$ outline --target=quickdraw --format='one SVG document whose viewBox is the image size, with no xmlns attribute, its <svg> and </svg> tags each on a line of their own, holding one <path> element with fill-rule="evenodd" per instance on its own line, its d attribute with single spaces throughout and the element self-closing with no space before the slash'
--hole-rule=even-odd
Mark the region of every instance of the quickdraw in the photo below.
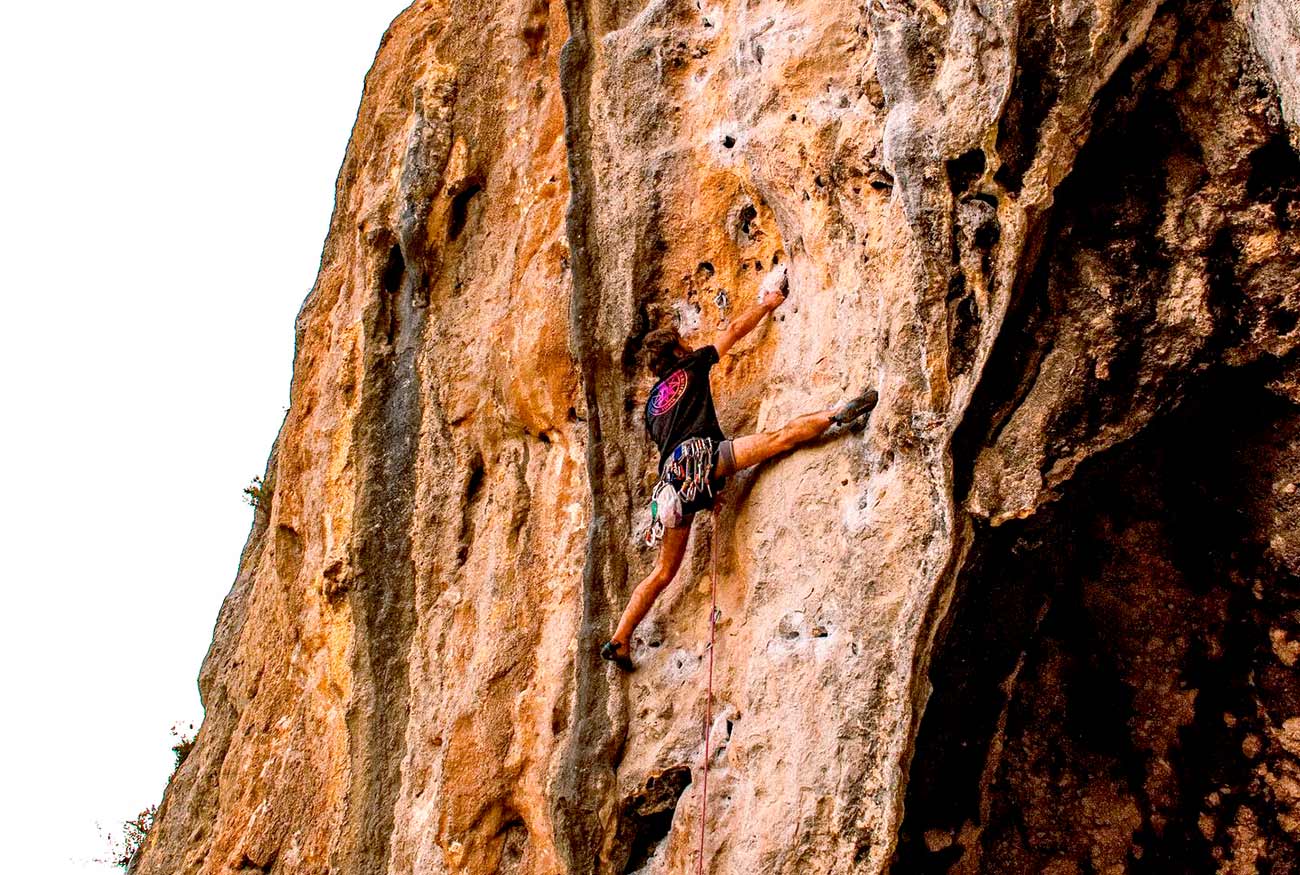
<svg viewBox="0 0 1300 875">
<path fill-rule="evenodd" d="M 662 480 L 673 483 L 684 503 L 690 503 L 702 491 L 711 496 L 712 492 L 713 441 L 709 438 L 693 438 L 685 440 L 674 450 L 664 469 Z"/>
</svg>

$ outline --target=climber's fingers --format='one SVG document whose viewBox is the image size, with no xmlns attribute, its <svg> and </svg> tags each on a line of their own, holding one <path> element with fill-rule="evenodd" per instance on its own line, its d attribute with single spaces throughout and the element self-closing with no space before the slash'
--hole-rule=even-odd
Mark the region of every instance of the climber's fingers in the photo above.
<svg viewBox="0 0 1300 875">
<path fill-rule="evenodd" d="M 764 306 L 773 309 L 783 303 L 788 293 L 788 278 L 786 265 L 782 264 L 773 268 L 767 275 L 760 286 L 759 303 Z"/>
</svg>

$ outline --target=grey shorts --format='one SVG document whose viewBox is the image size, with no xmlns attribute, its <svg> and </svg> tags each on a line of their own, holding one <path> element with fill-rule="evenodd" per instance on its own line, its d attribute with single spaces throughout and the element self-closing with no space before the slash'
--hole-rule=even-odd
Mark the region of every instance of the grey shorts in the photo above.
<svg viewBox="0 0 1300 875">
<path fill-rule="evenodd" d="M 719 479 L 731 476 L 736 472 L 736 464 L 733 441 L 729 439 L 718 443 L 715 448 L 714 477 Z"/>
<path fill-rule="evenodd" d="M 690 502 L 683 504 L 681 528 L 689 527 L 696 512 L 710 508 L 719 492 L 724 488 L 727 478 L 737 471 L 732 440 L 723 440 L 716 443 L 713 450 L 713 470 L 710 484 L 712 495 L 701 493 Z"/>
</svg>

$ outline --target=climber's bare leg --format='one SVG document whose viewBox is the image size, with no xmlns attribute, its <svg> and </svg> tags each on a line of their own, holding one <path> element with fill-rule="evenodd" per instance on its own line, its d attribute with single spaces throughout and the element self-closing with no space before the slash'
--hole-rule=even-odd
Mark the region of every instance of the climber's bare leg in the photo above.
<svg viewBox="0 0 1300 875">
<path fill-rule="evenodd" d="M 679 568 L 685 555 L 691 527 L 687 527 L 665 529 L 657 561 L 651 573 L 637 585 L 621 617 L 616 631 L 611 641 L 616 647 L 620 655 L 627 656 L 630 652 L 630 639 L 636 627 L 649 611 L 656 598 L 671 582 Z"/>
<path fill-rule="evenodd" d="M 759 464 L 820 436 L 834 423 L 832 418 L 838 409 L 834 407 L 821 411 L 800 416 L 777 429 L 737 437 L 733 441 L 734 468 L 727 466 L 721 458 L 715 468 L 715 476 L 729 476 L 737 471 Z"/>
<path fill-rule="evenodd" d="M 713 473 L 715 477 L 728 477 L 740 470 L 759 464 L 820 436 L 834 424 L 848 425 L 870 415 L 878 400 L 878 393 L 873 389 L 867 388 L 859 395 L 824 410 L 797 417 L 778 429 L 739 437 L 732 440 L 730 459 L 724 451 L 715 465 Z"/>
</svg>

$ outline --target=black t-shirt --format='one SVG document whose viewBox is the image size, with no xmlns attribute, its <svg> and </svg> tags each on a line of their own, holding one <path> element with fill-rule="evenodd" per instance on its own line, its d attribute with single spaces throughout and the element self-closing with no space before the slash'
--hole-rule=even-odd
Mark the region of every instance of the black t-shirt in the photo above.
<svg viewBox="0 0 1300 875">
<path fill-rule="evenodd" d="M 675 368 L 655 385 L 649 395 L 645 408 L 645 421 L 648 432 L 660 450 L 660 473 L 672 451 L 686 439 L 706 436 L 717 442 L 725 439 L 716 416 L 709 379 L 709 370 L 720 360 L 716 348 L 710 345 L 693 352 L 681 359 Z"/>
</svg>

